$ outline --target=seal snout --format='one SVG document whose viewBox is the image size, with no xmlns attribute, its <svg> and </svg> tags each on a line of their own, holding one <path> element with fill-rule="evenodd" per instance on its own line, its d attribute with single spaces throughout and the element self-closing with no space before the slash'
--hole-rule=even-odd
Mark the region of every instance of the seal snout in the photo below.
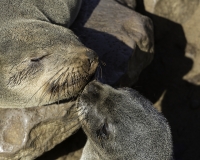
<svg viewBox="0 0 200 160">
<path fill-rule="evenodd" d="M 91 65 L 93 62 L 98 62 L 98 55 L 96 54 L 97 53 L 92 50 L 88 50 L 90 51 L 86 52 L 86 54 Z"/>
<path fill-rule="evenodd" d="M 89 94 L 94 93 L 96 93 L 101 92 L 99 91 L 103 89 L 101 85 L 103 85 L 101 83 L 95 80 L 91 82 L 86 86 L 85 91 L 89 93 Z"/>
<path fill-rule="evenodd" d="M 94 101 L 94 102 L 100 98 L 100 94 L 102 93 L 100 93 L 103 89 L 104 88 L 100 85 L 102 85 L 101 83 L 96 81 L 95 79 L 94 81 L 90 82 L 85 88 L 81 96 L 82 101 L 83 100 L 86 100 L 88 98 L 93 101 Z"/>
</svg>

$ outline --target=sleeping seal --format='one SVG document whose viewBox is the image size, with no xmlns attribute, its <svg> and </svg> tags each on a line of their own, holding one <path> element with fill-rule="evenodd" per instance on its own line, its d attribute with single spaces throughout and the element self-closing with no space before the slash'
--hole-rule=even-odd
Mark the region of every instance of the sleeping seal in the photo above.
<svg viewBox="0 0 200 160">
<path fill-rule="evenodd" d="M 79 99 L 77 107 L 80 121 L 81 121 L 82 127 L 88 138 L 82 154 L 81 160 L 152 160 L 168 160 L 172 159 L 172 142 L 170 129 L 166 120 L 162 115 L 155 110 L 151 103 L 134 90 L 129 88 L 115 89 L 107 85 L 104 85 L 96 81 L 91 81 L 85 88 Z"/>
<path fill-rule="evenodd" d="M 0 108 L 20 108 L 31 107 L 41 105 L 45 105 L 66 100 L 76 96 L 84 86 L 88 83 L 89 79 L 94 72 L 98 64 L 98 59 L 95 52 L 85 47 L 68 27 L 73 23 L 77 15 L 81 5 L 81 0 L 8 0 L 1 0 L 0 5 L 0 58 Z"/>
</svg>

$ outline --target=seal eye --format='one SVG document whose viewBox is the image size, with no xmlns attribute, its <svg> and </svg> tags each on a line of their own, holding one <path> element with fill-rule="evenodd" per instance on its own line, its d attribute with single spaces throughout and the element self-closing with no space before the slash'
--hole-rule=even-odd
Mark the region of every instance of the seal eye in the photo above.
<svg viewBox="0 0 200 160">
<path fill-rule="evenodd" d="M 31 58 L 31 62 L 37 62 L 41 61 L 44 57 L 48 56 L 48 54 L 46 55 L 44 55 L 40 57 L 37 57 Z"/>
<path fill-rule="evenodd" d="M 33 58 L 32 57 L 31 62 L 38 62 L 42 59 L 40 58 Z"/>
<path fill-rule="evenodd" d="M 108 129 L 108 125 L 109 124 L 105 123 L 101 126 L 101 128 L 96 131 L 97 138 L 100 139 L 108 139 L 109 137 Z"/>
</svg>

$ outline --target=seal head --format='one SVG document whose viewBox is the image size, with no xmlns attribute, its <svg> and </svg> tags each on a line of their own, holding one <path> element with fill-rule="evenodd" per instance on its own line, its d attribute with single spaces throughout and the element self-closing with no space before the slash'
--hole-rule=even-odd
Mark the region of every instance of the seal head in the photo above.
<svg viewBox="0 0 200 160">
<path fill-rule="evenodd" d="M 98 58 L 96 53 L 83 45 L 72 31 L 66 27 L 70 26 L 76 17 L 80 8 L 81 0 L 62 0 L 58 1 L 40 0 L 35 1 L 25 0 L 9 0 L 11 1 L 2 0 L 0 3 L 1 7 L 0 10 L 2 14 L 0 18 L 0 71 L 0 108 L 22 108 L 46 105 L 63 101 L 67 102 L 74 97 L 76 97 L 88 82 L 95 71 L 98 64 Z"/>
<path fill-rule="evenodd" d="M 172 144 L 170 128 L 165 118 L 159 113 L 155 109 L 150 102 L 133 89 L 125 88 L 115 89 L 107 85 L 104 85 L 94 80 L 87 85 L 79 99 L 78 108 L 79 117 L 82 127 L 88 138 L 87 142 L 83 150 L 81 160 L 90 160 L 95 159 L 104 160 L 119 159 L 134 160 L 132 159 L 141 160 L 151 160 L 149 159 L 158 160 L 170 160 L 172 157 Z"/>
</svg>

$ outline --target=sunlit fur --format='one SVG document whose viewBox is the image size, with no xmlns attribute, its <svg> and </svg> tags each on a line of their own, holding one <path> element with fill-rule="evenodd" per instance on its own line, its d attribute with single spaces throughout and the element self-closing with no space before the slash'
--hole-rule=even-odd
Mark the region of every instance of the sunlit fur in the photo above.
<svg viewBox="0 0 200 160">
<path fill-rule="evenodd" d="M 88 82 L 98 66 L 98 58 L 95 52 L 89 49 L 83 45 L 75 34 L 68 28 L 73 22 L 77 15 L 81 5 L 81 0 L 62 0 L 58 1 L 40 0 L 35 1 L 29 0 L 0 0 L 0 10 L 1 14 L 0 19 L 0 86 L 0 107 L 7 108 L 18 108 L 31 107 L 41 105 L 47 105 L 53 103 L 58 103 L 63 100 L 69 100 L 74 97 L 76 97 Z"/>
</svg>

